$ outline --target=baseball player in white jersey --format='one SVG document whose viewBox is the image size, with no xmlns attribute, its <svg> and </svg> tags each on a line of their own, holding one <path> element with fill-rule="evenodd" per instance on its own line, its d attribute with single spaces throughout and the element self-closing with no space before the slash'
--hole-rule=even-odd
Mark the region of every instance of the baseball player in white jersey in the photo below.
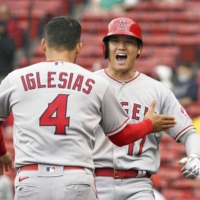
<svg viewBox="0 0 200 200">
<path fill-rule="evenodd" d="M 134 70 L 134 63 L 141 53 L 143 44 L 141 30 L 137 22 L 128 18 L 115 18 L 110 22 L 105 36 L 103 39 L 103 47 L 105 58 L 109 59 L 108 68 L 100 70 L 94 73 L 102 77 L 108 81 L 113 88 L 116 96 L 123 108 L 131 119 L 131 123 L 137 123 L 143 120 L 144 116 L 148 109 L 151 99 L 156 99 L 157 102 L 155 110 L 156 113 L 168 115 L 174 115 L 177 123 L 174 127 L 165 132 L 177 142 L 182 142 L 185 146 L 189 160 L 182 170 L 183 175 L 189 178 L 195 178 L 199 175 L 200 157 L 200 137 L 195 130 L 191 120 L 184 109 L 179 103 L 172 92 L 160 82 L 153 79 L 139 72 Z M 93 155 L 95 165 L 96 183 L 99 200 L 154 200 L 152 184 L 150 177 L 158 171 L 160 163 L 159 146 L 162 136 L 159 132 L 154 132 L 146 136 L 131 144 L 121 147 L 112 144 L 105 136 L 101 127 L 97 127 L 95 131 L 96 141 Z"/>
<path fill-rule="evenodd" d="M 60 16 L 52 19 L 47 25 L 45 29 L 45 37 L 41 42 L 41 46 L 46 56 L 47 61 L 32 65 L 22 69 L 16 70 L 9 74 L 2 82 L 0 86 L 0 121 L 4 121 L 12 111 L 14 118 L 14 130 L 15 166 L 18 170 L 15 180 L 15 200 L 27 199 L 31 200 L 35 199 L 40 200 L 67 200 L 92 200 L 97 199 L 97 195 L 95 187 L 93 156 L 93 148 L 95 139 L 93 130 L 99 123 L 111 141 L 118 145 L 124 145 L 135 141 L 154 130 L 165 130 L 175 126 L 174 118 L 165 115 L 161 116 L 154 113 L 154 107 L 155 103 L 152 103 L 151 110 L 147 115 L 147 119 L 140 123 L 129 125 L 130 119 L 126 114 L 118 102 L 108 81 L 79 66 L 74 63 L 82 45 L 80 41 L 81 27 L 77 21 L 69 17 Z M 157 128 L 160 124 L 163 128 Z M 138 137 L 137 132 L 142 134 Z"/>
</svg>

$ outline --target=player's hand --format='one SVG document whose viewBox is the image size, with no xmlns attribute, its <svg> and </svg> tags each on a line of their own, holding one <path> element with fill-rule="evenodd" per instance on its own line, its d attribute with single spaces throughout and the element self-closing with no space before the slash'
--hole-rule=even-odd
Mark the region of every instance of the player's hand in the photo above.
<svg viewBox="0 0 200 200">
<path fill-rule="evenodd" d="M 160 115 L 155 113 L 155 108 L 156 102 L 157 101 L 153 100 L 147 113 L 146 114 L 144 119 L 148 118 L 152 121 L 153 127 L 153 128 L 152 132 L 156 132 L 165 131 L 175 126 L 176 122 L 174 117 L 165 115 Z"/>
<path fill-rule="evenodd" d="M 10 169 L 8 168 L 12 169 L 13 168 L 12 165 L 12 158 L 10 154 L 9 153 L 8 151 L 5 155 L 1 156 L 0 157 L 0 175 L 3 175 L 4 170 L 4 168 L 6 172 Z"/>
<path fill-rule="evenodd" d="M 184 176 L 188 179 L 194 179 L 198 177 L 200 173 L 200 156 L 196 154 L 192 154 L 188 157 L 183 158 L 179 161 L 177 162 L 181 165 L 185 165 L 184 166 L 181 170 L 183 175 Z"/>
</svg>

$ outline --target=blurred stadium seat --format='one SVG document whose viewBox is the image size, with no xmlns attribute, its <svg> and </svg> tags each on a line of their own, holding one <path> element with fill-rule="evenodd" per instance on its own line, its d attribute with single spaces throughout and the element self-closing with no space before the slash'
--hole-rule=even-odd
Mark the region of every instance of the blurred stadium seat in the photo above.
<svg viewBox="0 0 200 200">
<path fill-rule="evenodd" d="M 173 4 L 162 2 L 164 3 L 160 3 L 148 1 L 147 2 L 143 1 L 145 2 L 141 2 L 141 3 L 136 5 L 129 9 L 129 11 L 158 11 L 184 11 L 185 7 L 185 4 L 179 3 L 173 3 Z"/>
<path fill-rule="evenodd" d="M 191 118 L 194 118 L 200 115 L 200 102 L 195 102 L 191 104 L 186 108 L 186 110 L 188 114 Z"/>
<path fill-rule="evenodd" d="M 162 191 L 162 193 L 165 197 L 168 200 L 185 200 L 183 199 L 188 198 L 192 197 L 192 191 L 189 189 L 185 190 L 179 189 L 172 189 L 164 188 Z"/>
</svg>

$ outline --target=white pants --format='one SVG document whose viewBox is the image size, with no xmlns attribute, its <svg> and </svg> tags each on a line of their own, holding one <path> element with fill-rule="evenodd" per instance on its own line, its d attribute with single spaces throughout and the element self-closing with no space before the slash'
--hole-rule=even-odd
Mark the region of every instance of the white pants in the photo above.
<svg viewBox="0 0 200 200">
<path fill-rule="evenodd" d="M 96 178 L 95 176 L 96 182 L 96 184 L 98 195 L 99 200 L 155 200 L 154 194 L 153 192 L 152 183 L 150 179 L 145 177 L 141 178 L 131 178 L 119 179 L 115 179 L 111 177 L 103 177 L 97 176 Z"/>
<path fill-rule="evenodd" d="M 154 188 L 153 192 L 154 190 L 155 200 L 166 200 L 164 196 L 155 189 Z"/>
<path fill-rule="evenodd" d="M 38 171 L 19 171 L 15 179 L 15 200 L 97 200 L 97 192 L 96 192 L 94 176 L 91 170 L 86 169 L 84 170 L 65 170 L 63 175 L 59 176 L 41 176 Z"/>
</svg>

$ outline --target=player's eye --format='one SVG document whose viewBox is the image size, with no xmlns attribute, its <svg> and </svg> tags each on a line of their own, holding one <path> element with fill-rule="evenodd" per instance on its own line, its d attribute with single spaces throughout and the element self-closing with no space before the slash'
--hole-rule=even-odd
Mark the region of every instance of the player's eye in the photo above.
<svg viewBox="0 0 200 200">
<path fill-rule="evenodd" d="M 118 42 L 118 40 L 117 39 L 113 39 L 113 42 Z"/>
<path fill-rule="evenodd" d="M 126 43 L 133 44 L 134 44 L 134 41 L 132 40 L 127 40 Z"/>
</svg>

